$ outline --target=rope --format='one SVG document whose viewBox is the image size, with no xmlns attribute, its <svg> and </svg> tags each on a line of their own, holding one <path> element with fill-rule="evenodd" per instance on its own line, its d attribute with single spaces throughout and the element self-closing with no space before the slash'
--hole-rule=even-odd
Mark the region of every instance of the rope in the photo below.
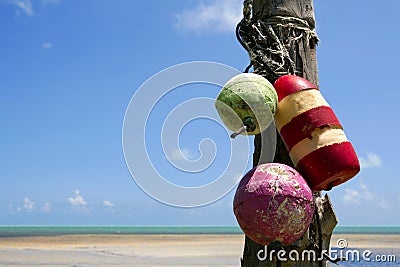
<svg viewBox="0 0 400 267">
<path fill-rule="evenodd" d="M 306 34 L 308 39 L 312 39 L 316 38 L 319 42 L 315 29 L 311 29 L 308 22 L 305 20 L 299 18 L 287 16 L 275 16 L 269 18 L 265 21 L 263 22 L 264 24 L 274 26 L 288 28 L 294 28 L 302 31 Z"/>
<path fill-rule="evenodd" d="M 253 0 L 244 0 L 243 14 L 243 18 L 238 24 L 236 28 L 236 36 L 239 42 L 248 53 L 255 72 L 264 76 L 272 82 L 282 75 L 289 74 L 297 75 L 301 76 L 303 70 L 296 67 L 296 63 L 290 52 L 296 44 L 301 41 L 308 41 L 312 46 L 317 44 L 319 40 L 315 30 L 309 24 L 306 20 L 289 16 L 274 16 L 262 21 L 252 17 L 252 12 Z M 251 65 L 248 66 L 247 71 L 250 69 Z"/>
<path fill-rule="evenodd" d="M 236 32 L 236 37 L 238 41 L 242 46 L 245 50 L 249 52 L 251 50 L 247 47 L 246 43 L 244 43 L 240 35 L 240 29 L 242 24 L 244 20 L 243 18 L 238 24 L 237 23 L 235 34 Z"/>
<path fill-rule="evenodd" d="M 251 19 L 252 8 L 253 4 L 253 0 L 244 0 L 243 9 L 243 19 L 246 21 L 250 21 Z"/>
<path fill-rule="evenodd" d="M 322 229 L 320 220 L 320 216 L 318 210 L 318 208 L 315 208 L 315 213 L 317 225 L 318 233 L 318 249 L 319 257 L 317 258 L 321 258 L 322 252 L 323 252 L 322 249 L 323 242 L 322 235 Z M 319 267 L 323 267 L 323 260 L 319 261 Z"/>
<path fill-rule="evenodd" d="M 247 52 L 251 51 L 250 50 L 247 46 L 243 41 L 241 38 L 240 34 L 240 30 L 241 24 L 242 24 L 244 19 L 237 24 L 235 34 L 236 32 L 236 37 L 238 41 Z M 244 71 L 244 73 L 248 73 L 251 68 L 253 65 L 253 64 L 251 61 Z"/>
<path fill-rule="evenodd" d="M 253 0 L 244 0 L 243 15 L 243 19 L 237 24 L 235 34 L 236 32 L 236 37 L 238 41 L 247 52 L 251 51 L 250 50 L 250 49 L 242 39 L 240 35 L 240 30 L 242 23 L 247 22 L 247 23 L 251 20 L 251 16 Z M 248 73 L 253 65 L 253 64 L 251 61 L 248 66 L 245 68 L 244 73 Z"/>
</svg>

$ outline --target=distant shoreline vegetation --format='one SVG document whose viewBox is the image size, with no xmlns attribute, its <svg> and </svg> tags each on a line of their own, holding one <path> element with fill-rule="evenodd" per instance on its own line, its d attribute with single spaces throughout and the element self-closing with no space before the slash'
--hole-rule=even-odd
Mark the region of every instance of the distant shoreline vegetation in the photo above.
<svg viewBox="0 0 400 267">
<path fill-rule="evenodd" d="M 0 237 L 38 236 L 70 235 L 75 234 L 244 234 L 238 226 L 0 226 Z M 334 231 L 334 234 L 400 234 L 400 226 L 337 226 Z"/>
</svg>

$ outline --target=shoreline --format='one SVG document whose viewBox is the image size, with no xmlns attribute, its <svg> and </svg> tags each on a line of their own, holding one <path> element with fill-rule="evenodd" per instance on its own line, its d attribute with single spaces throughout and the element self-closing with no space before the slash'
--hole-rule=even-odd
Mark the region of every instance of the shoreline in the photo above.
<svg viewBox="0 0 400 267">
<path fill-rule="evenodd" d="M 240 239 L 244 244 L 244 234 L 229 234 L 225 233 L 219 234 L 203 234 L 199 233 L 189 234 L 134 234 L 124 234 L 66 234 L 27 236 L 12 236 L 0 237 L 0 249 L 9 248 L 31 248 L 39 246 L 43 246 L 48 248 L 53 247 L 74 247 L 78 245 L 119 246 L 158 243 L 172 243 L 177 244 L 182 243 L 214 242 L 219 243 L 232 241 L 237 243 Z M 389 246 L 400 249 L 400 234 L 376 234 L 350 233 L 334 233 L 331 239 L 331 247 L 335 247 L 338 239 L 347 239 L 349 246 L 363 248 L 367 246 L 387 248 Z"/>
<path fill-rule="evenodd" d="M 78 234 L 76 235 L 38 236 L 30 237 L 0 237 L 0 266 L 57 266 L 61 267 L 80 266 L 97 266 L 101 267 L 112 266 L 126 267 L 131 266 L 240 266 L 240 259 L 242 255 L 244 243 L 244 234 L 238 234 Z M 398 261 L 400 261 L 400 234 L 333 234 L 331 245 L 334 249 L 338 239 L 345 239 L 348 243 L 348 248 L 369 249 L 377 253 L 389 253 L 397 256 Z"/>
</svg>

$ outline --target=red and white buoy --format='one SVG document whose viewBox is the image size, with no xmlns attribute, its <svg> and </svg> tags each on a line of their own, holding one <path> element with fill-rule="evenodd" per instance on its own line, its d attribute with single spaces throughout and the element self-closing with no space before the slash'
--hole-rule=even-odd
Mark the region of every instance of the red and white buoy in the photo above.
<svg viewBox="0 0 400 267">
<path fill-rule="evenodd" d="M 326 190 L 345 182 L 355 176 L 360 171 L 360 165 L 356 154 L 352 145 L 348 140 L 338 119 L 332 109 L 323 97 L 317 87 L 306 79 L 292 75 L 285 75 L 276 80 L 274 86 L 277 92 L 279 101 L 277 111 L 275 115 L 275 124 L 289 152 L 291 158 L 294 164 L 303 176 L 309 183 L 312 190 L 317 191 Z"/>
</svg>

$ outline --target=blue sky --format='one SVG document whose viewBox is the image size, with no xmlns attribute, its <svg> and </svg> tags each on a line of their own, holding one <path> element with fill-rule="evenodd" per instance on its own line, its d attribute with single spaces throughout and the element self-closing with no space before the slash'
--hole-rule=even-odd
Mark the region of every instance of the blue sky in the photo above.
<svg viewBox="0 0 400 267">
<path fill-rule="evenodd" d="M 132 96 L 142 83 L 154 74 L 174 64 L 197 60 L 220 62 L 242 71 L 248 64 L 248 57 L 235 39 L 234 28 L 241 15 L 241 0 L 156 1 L 151 4 L 143 1 L 67 0 L 0 0 L 0 121 L 1 125 L 0 152 L 0 224 L 56 224 L 191 225 L 237 225 L 231 209 L 234 191 L 213 204 L 199 208 L 185 209 L 168 206 L 156 201 L 141 191 L 132 178 L 125 164 L 121 141 L 122 127 L 125 111 Z M 362 162 L 362 171 L 356 178 L 336 188 L 330 194 L 341 225 L 400 225 L 400 181 L 397 168 L 398 132 L 400 87 L 397 81 L 400 58 L 398 47 L 400 36 L 397 19 L 400 2 L 396 0 L 378 1 L 339 1 L 315 1 L 318 34 L 321 42 L 318 48 L 318 59 L 321 90 L 341 121 Z M 182 145 L 186 156 L 196 158 L 199 154 L 197 146 L 200 139 L 209 136 L 201 131 L 218 133 L 218 127 L 198 120 L 182 132 Z M 175 99 L 186 99 L 199 96 L 216 97 L 219 88 L 196 85 L 198 90 L 180 91 Z M 183 179 L 192 179 L 194 184 L 202 184 L 201 175 L 192 177 L 179 173 Z M 153 164 L 163 166 L 155 145 L 150 150 L 156 155 Z M 213 133 L 216 144 L 226 145 L 227 141 Z M 172 100 L 167 98 L 159 109 L 171 107 Z M 215 168 L 219 170 L 224 162 L 222 158 Z"/>
</svg>

